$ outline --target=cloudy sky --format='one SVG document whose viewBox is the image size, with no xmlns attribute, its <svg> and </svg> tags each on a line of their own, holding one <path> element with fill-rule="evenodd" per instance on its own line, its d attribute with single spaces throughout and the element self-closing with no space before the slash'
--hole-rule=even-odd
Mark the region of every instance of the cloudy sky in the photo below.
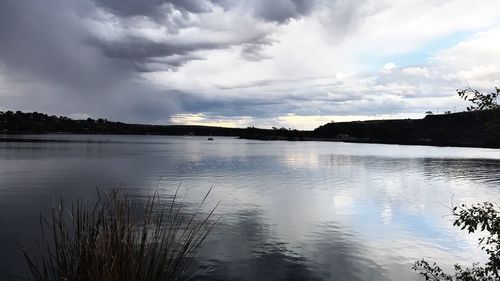
<svg viewBox="0 0 500 281">
<path fill-rule="evenodd" d="M 100 117 L 127 122 L 165 124 L 200 124 L 230 126 L 289 127 L 301 129 L 312 129 L 326 122 L 383 118 L 419 118 L 428 110 L 436 112 L 464 110 L 466 104 L 458 99 L 455 90 L 467 86 L 490 91 L 500 84 L 500 0 L 447 0 L 150 0 L 0 0 L 0 110 L 36 111 L 76 118 Z"/>
</svg>

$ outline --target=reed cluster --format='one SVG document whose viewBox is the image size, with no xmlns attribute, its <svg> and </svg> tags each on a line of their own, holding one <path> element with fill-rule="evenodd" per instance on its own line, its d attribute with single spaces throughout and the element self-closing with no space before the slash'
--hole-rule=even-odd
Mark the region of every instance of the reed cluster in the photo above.
<svg viewBox="0 0 500 281">
<path fill-rule="evenodd" d="M 166 203 L 157 193 L 141 204 L 135 203 L 119 190 L 113 190 L 105 195 L 100 194 L 96 204 L 89 205 L 80 200 L 73 203 L 70 208 L 66 209 L 62 198 L 49 216 L 41 219 L 41 225 L 43 232 L 39 247 L 43 251 L 35 256 L 23 250 L 29 269 L 30 280 L 37 281 L 154 281 L 187 280 L 193 273 L 193 260 L 203 242 L 217 221 L 212 219 L 215 208 L 203 215 L 200 210 L 208 195 L 203 200 L 197 210 L 187 214 L 176 200 L 177 194 Z"/>
</svg>

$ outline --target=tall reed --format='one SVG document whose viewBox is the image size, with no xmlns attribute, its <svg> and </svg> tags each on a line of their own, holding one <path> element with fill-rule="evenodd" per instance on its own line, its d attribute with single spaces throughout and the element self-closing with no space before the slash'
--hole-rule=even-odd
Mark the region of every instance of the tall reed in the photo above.
<svg viewBox="0 0 500 281">
<path fill-rule="evenodd" d="M 37 281 L 154 281 L 187 280 L 192 274 L 192 262 L 202 243 L 218 221 L 212 219 L 216 206 L 207 214 L 201 214 L 200 210 L 208 195 L 208 192 L 195 212 L 185 213 L 180 204 L 176 202 L 177 194 L 168 203 L 156 193 L 141 206 L 132 203 L 131 199 L 116 188 L 102 197 L 101 193 L 95 205 L 84 204 L 82 200 L 75 201 L 69 210 L 65 209 L 63 199 L 59 201 L 58 206 L 52 209 L 50 217 L 41 219 L 42 239 L 38 247 L 43 250 L 39 256 L 35 256 L 23 250 L 29 270 L 30 280 Z"/>
</svg>

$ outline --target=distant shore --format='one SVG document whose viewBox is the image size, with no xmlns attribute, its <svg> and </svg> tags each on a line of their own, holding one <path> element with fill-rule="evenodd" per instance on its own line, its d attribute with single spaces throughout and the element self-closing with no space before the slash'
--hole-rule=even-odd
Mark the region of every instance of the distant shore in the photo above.
<svg viewBox="0 0 500 281">
<path fill-rule="evenodd" d="M 14 135 L 25 134 L 42 134 L 57 133 L 90 134 L 135 135 L 176 135 L 199 136 L 229 136 L 244 139 L 249 139 L 269 141 L 327 141 L 413 145 L 500 148 L 500 110 L 489 110 L 487 111 L 464 112 L 451 114 L 429 115 L 422 119 L 378 120 L 372 121 L 334 122 L 323 125 L 311 131 L 295 130 L 283 128 L 263 129 L 253 127 L 241 128 L 233 128 L 187 125 L 156 125 L 130 124 L 99 119 L 73 120 L 63 116 L 50 116 L 42 113 L 4 112 L 0 112 L 0 142 L 22 141 L 27 142 L 38 142 L 47 140 L 23 138 L 18 138 Z"/>
</svg>

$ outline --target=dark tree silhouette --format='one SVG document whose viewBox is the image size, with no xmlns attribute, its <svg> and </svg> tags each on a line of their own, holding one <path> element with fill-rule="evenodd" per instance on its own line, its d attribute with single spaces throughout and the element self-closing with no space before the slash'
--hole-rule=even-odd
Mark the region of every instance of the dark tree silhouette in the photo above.
<svg viewBox="0 0 500 281">
<path fill-rule="evenodd" d="M 472 105 L 467 107 L 467 111 L 489 110 L 496 109 L 500 109 L 500 107 L 497 102 L 497 98 L 500 93 L 500 88 L 496 87 L 495 92 L 489 93 L 491 94 L 482 93 L 477 90 L 470 87 L 466 87 L 468 88 L 461 90 L 457 90 L 459 97 L 463 99 L 472 103 Z"/>
</svg>

